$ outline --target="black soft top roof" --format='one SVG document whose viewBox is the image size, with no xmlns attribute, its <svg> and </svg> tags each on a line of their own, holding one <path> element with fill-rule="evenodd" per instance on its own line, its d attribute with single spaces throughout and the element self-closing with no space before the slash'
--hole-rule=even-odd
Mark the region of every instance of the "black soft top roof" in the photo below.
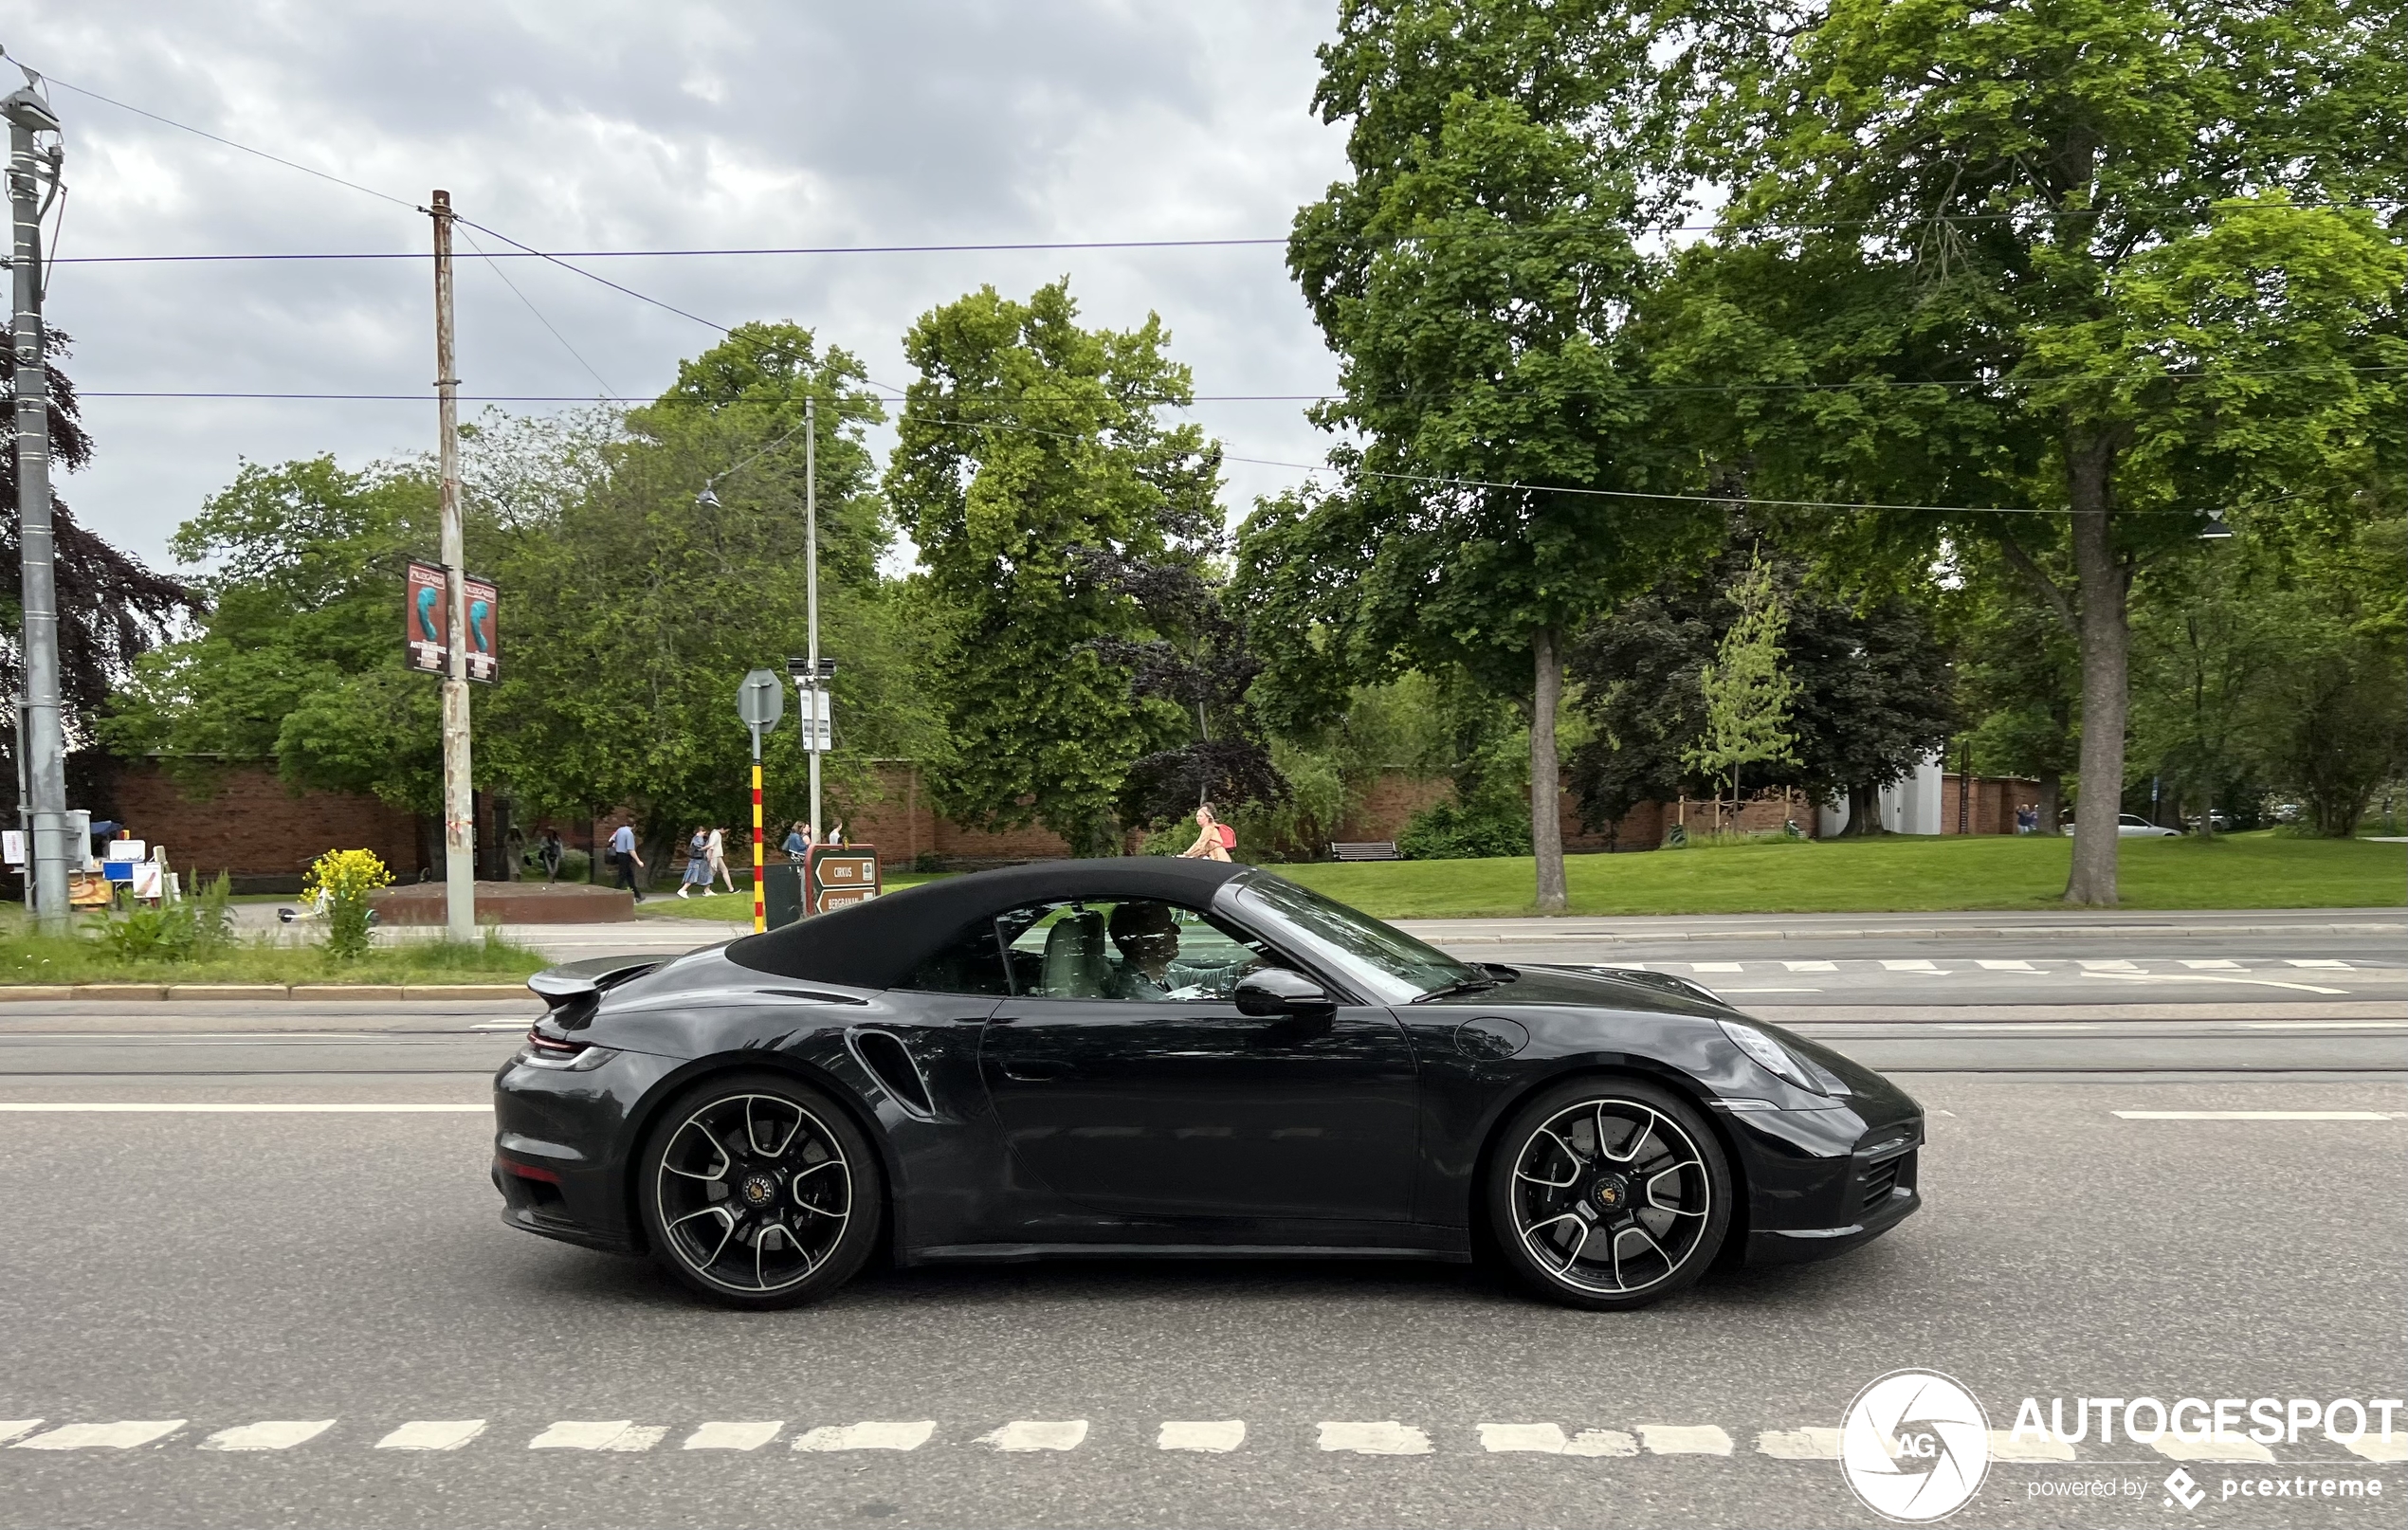
<svg viewBox="0 0 2408 1530">
<path fill-rule="evenodd" d="M 1158 856 L 1045 862 L 942 879 L 731 942 L 723 954 L 739 965 L 776 976 L 873 990 L 893 988 L 924 960 L 959 937 L 974 921 L 1026 903 L 1073 898 L 1158 898 L 1204 908 L 1223 884 L 1253 868 L 1244 865 Z"/>
</svg>

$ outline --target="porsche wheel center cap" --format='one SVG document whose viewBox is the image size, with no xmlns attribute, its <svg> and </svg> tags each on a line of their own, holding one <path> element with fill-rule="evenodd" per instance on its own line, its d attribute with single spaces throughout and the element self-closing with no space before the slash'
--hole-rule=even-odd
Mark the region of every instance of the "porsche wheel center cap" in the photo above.
<svg viewBox="0 0 2408 1530">
<path fill-rule="evenodd" d="M 1633 1198 L 1629 1181 L 1618 1175 L 1608 1175 L 1599 1177 L 1591 1190 L 1591 1197 L 1597 1210 L 1608 1216 L 1618 1216 L 1628 1213 Z"/>
<path fill-rule="evenodd" d="M 746 1176 L 740 1183 L 739 1194 L 748 1208 L 757 1210 L 771 1205 L 776 1198 L 777 1188 L 774 1178 L 762 1173 Z"/>
</svg>

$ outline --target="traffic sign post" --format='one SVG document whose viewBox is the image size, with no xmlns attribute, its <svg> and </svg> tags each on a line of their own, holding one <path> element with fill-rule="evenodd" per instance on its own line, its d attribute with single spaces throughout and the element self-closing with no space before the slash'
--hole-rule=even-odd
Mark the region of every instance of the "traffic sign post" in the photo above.
<svg viewBox="0 0 2408 1530">
<path fill-rule="evenodd" d="M 739 687 L 738 703 L 739 718 L 750 729 L 752 748 L 751 782 L 754 931 L 758 934 L 767 928 L 764 898 L 763 791 L 761 742 L 764 729 L 775 726 L 782 717 L 784 704 L 782 683 L 775 672 L 764 669 L 750 670 Z"/>
</svg>

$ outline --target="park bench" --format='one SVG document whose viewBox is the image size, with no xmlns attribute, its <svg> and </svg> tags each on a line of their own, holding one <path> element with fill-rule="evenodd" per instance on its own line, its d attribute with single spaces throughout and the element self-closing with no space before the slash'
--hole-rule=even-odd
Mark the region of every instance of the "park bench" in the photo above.
<svg viewBox="0 0 2408 1530">
<path fill-rule="evenodd" d="M 1381 842 L 1334 842 L 1329 845 L 1331 860 L 1341 862 L 1396 861 L 1402 859 L 1395 841 Z"/>
</svg>

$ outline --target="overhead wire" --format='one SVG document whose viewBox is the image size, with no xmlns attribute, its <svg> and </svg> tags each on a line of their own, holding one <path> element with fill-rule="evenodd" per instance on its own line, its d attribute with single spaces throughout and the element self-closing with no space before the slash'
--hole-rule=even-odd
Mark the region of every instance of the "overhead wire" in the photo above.
<svg viewBox="0 0 2408 1530">
<path fill-rule="evenodd" d="M 1618 498 L 1639 501 L 1702 503 L 1753 503 L 1779 507 L 1951 514 L 2059 515 L 2071 512 L 2027 507 L 1912 505 L 1876 502 L 1786 500 L 1603 489 L 1382 471 L 1357 465 L 1343 468 L 1222 453 L 1221 460 L 1319 475 L 1337 473 L 1456 487 Z M 761 251 L 578 251 L 579 258 L 634 255 L 766 253 L 895 253 L 949 249 L 1160 247 L 1186 245 L 1241 245 L 1286 243 L 1267 238 L 1214 241 L 1115 241 L 1003 246 L 837 247 Z M 421 205 L 145 110 L 54 77 L 45 77 L 62 87 L 230 148 L 413 210 L 429 211 Z M 456 221 L 513 246 L 521 257 L 541 260 L 646 303 L 725 335 L 734 333 L 729 327 L 571 264 L 558 254 L 540 250 L 488 226 L 455 215 Z M 1841 384 L 1767 384 L 1663 385 L 1649 392 L 1735 392 L 1787 389 L 2016 385 L 2017 379 L 1975 379 L 1943 384 L 1882 379 Z M 369 253 L 356 255 L 239 257 L 76 257 L 76 264 L 124 264 L 149 260 L 272 259 L 364 259 L 424 258 Z M 90 397 L 374 398 L 380 395 L 337 395 L 304 393 L 180 393 L 89 392 Z M 2081 215 L 2107 209 L 2059 209 L 2055 212 L 2025 209 L 1990 213 L 1954 214 L 1914 219 L 1906 228 L 1944 221 L 1972 221 L 2028 216 Z M 973 428 L 1003 429 L 1076 439 L 1070 432 L 1047 430 L 1015 422 L 973 421 L 922 416 L 922 422 Z M 1840 221 L 1834 224 L 1786 226 L 1799 229 L 1847 226 L 1867 227 L 1894 220 Z M 578 355 L 531 302 L 527 305 L 573 355 Z M 865 377 L 869 386 L 903 398 L 908 391 Z M 494 395 L 493 401 L 564 401 L 528 396 Z M 1560 236 L 1578 230 L 1514 230 L 1524 235 Z M 2299 203 L 2290 206 L 2376 206 L 2372 204 Z M 2340 369 L 2351 372 L 2396 371 L 2395 367 Z M 423 403 L 423 394 L 382 395 Z M 1687 231 L 1713 231 L 1720 224 L 1687 228 Z M 2334 369 L 2279 369 L 2263 374 Z M 1467 229 L 1466 236 L 1484 236 L 1489 231 Z M 476 246 L 490 264 L 496 258 Z M 1250 395 L 1229 395 L 1227 401 L 1240 401 Z M 1685 231 L 1677 226 L 1657 231 Z M 1281 395 L 1251 395 L 1263 400 Z M 1316 400 L 1343 395 L 1314 395 Z M 1162 407 L 1180 407 L 1165 400 Z M 596 381 L 610 387 L 596 373 Z"/>
<path fill-rule="evenodd" d="M 602 390 L 605 397 L 615 396 L 616 391 L 564 336 L 493 260 L 472 235 L 464 232 L 464 237 L 480 257 L 483 259 L 494 274 L 595 381 Z"/>
</svg>

